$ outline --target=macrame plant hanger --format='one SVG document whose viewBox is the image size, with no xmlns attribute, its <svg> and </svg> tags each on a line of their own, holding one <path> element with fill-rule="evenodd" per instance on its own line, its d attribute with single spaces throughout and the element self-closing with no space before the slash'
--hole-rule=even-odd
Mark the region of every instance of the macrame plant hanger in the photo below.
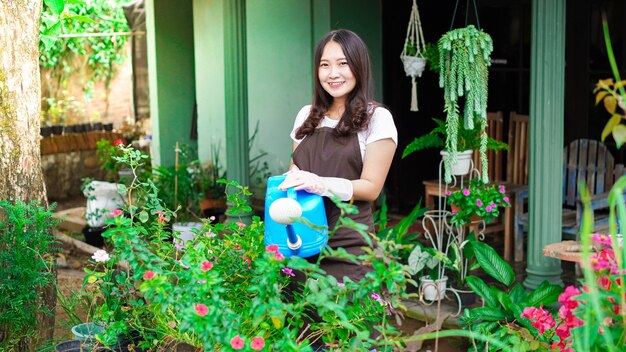
<svg viewBox="0 0 626 352">
<path fill-rule="evenodd" d="M 479 31 L 481 29 L 478 15 L 478 11 L 477 7 L 476 0 L 472 0 L 474 11 L 475 18 L 476 22 L 476 27 Z M 454 10 L 450 27 L 451 31 L 454 27 L 455 20 L 458 7 L 460 0 L 456 0 L 455 6 Z M 469 22 L 469 6 L 470 8 L 469 0 L 466 0 L 465 22 L 465 26 L 467 26 Z"/>
<path fill-rule="evenodd" d="M 425 45 L 418 8 L 415 0 L 413 0 L 412 8 L 403 50 L 400 56 L 403 63 L 405 72 L 408 77 L 411 77 L 412 90 L 410 111 L 418 111 L 416 81 L 416 77 L 421 77 L 422 73 L 425 69 L 426 61 L 423 57 L 423 53 Z M 415 52 L 407 52 L 407 47 L 413 48 Z"/>
</svg>

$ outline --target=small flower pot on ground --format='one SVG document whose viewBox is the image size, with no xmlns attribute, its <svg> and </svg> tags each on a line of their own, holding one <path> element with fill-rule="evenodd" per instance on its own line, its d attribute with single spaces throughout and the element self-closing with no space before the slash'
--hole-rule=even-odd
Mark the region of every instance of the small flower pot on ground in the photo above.
<svg viewBox="0 0 626 352">
<path fill-rule="evenodd" d="M 104 227 L 93 227 L 86 225 L 82 230 L 82 234 L 84 235 L 86 243 L 95 247 L 104 247 L 104 240 L 101 234 L 107 229 Z"/>
<path fill-rule="evenodd" d="M 447 282 L 448 278 L 444 275 L 441 279 L 433 280 L 429 276 L 424 276 L 420 278 L 420 289 L 423 295 L 424 300 L 431 301 L 439 301 L 445 296 L 445 292 L 447 287 Z"/>
</svg>

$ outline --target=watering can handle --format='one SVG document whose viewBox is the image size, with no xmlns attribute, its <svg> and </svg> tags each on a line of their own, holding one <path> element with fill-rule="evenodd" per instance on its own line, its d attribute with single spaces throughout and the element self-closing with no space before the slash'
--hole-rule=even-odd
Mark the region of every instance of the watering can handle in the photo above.
<svg viewBox="0 0 626 352">
<path fill-rule="evenodd" d="M 292 188 L 287 189 L 287 197 L 291 199 L 297 200 L 297 192 L 294 187 L 290 187 Z"/>
</svg>

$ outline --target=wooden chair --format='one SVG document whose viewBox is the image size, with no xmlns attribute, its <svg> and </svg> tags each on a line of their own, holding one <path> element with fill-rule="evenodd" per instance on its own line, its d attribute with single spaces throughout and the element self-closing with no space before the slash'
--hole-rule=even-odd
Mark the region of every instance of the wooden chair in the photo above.
<svg viewBox="0 0 626 352">
<path fill-rule="evenodd" d="M 488 176 L 490 181 L 504 181 L 503 168 L 503 152 L 496 152 L 489 150 L 487 153 L 487 157 L 489 164 Z M 503 141 L 503 126 L 504 124 L 502 111 L 492 113 L 488 113 L 488 117 L 487 134 L 489 137 L 499 141 Z M 482 174 L 483 170 L 482 164 L 480 161 L 480 154 L 476 151 L 473 155 L 473 160 L 475 168 Z"/>
<path fill-rule="evenodd" d="M 563 237 L 573 239 L 578 237 L 582 215 L 582 208 L 579 198 L 578 182 L 585 182 L 592 196 L 591 208 L 594 212 L 594 230 L 605 228 L 609 217 L 596 211 L 608 207 L 608 194 L 616 179 L 624 173 L 624 166 L 620 164 L 615 165 L 613 157 L 604 144 L 598 141 L 586 139 L 577 139 L 564 148 L 563 177 L 563 196 L 562 227 Z M 518 195 L 515 218 L 515 230 L 516 245 L 515 258 L 521 260 L 523 255 L 523 238 L 524 230 L 528 224 L 528 213 L 524 211 L 523 201 L 528 195 L 526 190 Z"/>
<path fill-rule="evenodd" d="M 528 176 L 529 120 L 529 115 L 520 115 L 515 112 L 511 112 L 509 118 L 508 139 L 509 149 L 507 152 L 507 171 L 506 182 L 516 185 L 528 185 Z"/>
</svg>

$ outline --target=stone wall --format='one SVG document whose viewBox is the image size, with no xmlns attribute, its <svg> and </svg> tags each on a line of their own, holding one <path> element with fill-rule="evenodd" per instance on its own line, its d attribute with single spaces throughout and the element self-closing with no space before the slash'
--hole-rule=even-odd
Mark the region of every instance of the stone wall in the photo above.
<svg viewBox="0 0 626 352">
<path fill-rule="evenodd" d="M 87 177 L 99 180 L 104 180 L 105 174 L 101 168 L 95 150 L 83 150 L 71 152 L 50 154 L 41 156 L 42 168 L 49 202 L 62 200 L 82 195 L 81 189 L 82 179 Z"/>
</svg>

